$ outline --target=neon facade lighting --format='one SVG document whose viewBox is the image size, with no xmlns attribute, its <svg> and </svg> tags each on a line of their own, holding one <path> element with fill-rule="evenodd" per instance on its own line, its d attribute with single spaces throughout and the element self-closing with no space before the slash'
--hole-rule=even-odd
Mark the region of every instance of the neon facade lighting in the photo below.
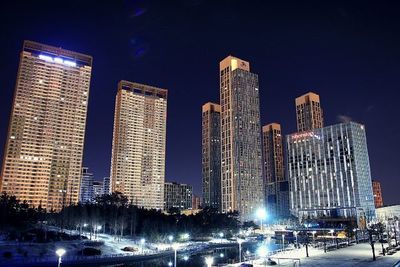
<svg viewBox="0 0 400 267">
<path fill-rule="evenodd" d="M 40 54 L 39 57 L 41 59 L 45 61 L 52 62 L 60 64 L 63 64 L 72 67 L 76 67 L 76 62 L 68 60 L 63 60 L 62 58 L 56 57 L 55 58 L 45 55 Z"/>
</svg>

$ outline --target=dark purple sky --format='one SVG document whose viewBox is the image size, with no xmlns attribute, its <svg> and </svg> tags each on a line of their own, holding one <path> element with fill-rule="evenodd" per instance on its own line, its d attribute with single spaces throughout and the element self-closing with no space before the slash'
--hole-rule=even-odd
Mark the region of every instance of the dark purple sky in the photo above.
<svg viewBox="0 0 400 267">
<path fill-rule="evenodd" d="M 400 6 L 399 1 L 280 1 L 129 1 L 70 1 L 0 1 L 0 31 L 2 39 L 0 53 L 0 139 L 2 156 L 20 52 L 24 38 L 92 55 L 94 59 L 87 126 L 84 160 L 98 179 L 109 175 L 115 93 L 118 81 L 124 79 L 169 89 L 167 136 L 167 170 L 166 179 L 193 184 L 198 194 L 201 190 L 201 105 L 208 101 L 219 101 L 218 78 L 219 61 L 230 54 L 250 61 L 252 72 L 259 73 L 262 123 L 280 122 L 285 133 L 295 132 L 294 98 L 310 90 L 320 94 L 327 125 L 350 119 L 366 124 L 372 173 L 372 177 L 382 182 L 384 202 L 388 204 L 399 203 L 400 143 L 399 107 L 400 73 Z"/>
</svg>

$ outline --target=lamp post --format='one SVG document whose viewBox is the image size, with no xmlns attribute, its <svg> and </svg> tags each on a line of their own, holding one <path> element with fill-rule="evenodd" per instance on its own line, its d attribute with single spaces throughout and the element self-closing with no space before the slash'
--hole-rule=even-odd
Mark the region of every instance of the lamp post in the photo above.
<svg viewBox="0 0 400 267">
<path fill-rule="evenodd" d="M 298 232 L 296 231 L 292 232 L 294 233 L 296 240 L 296 248 L 298 248 Z"/>
<path fill-rule="evenodd" d="M 56 250 L 56 253 L 58 257 L 58 267 L 60 267 L 62 262 L 62 257 L 66 252 L 66 250 L 62 248 L 60 248 Z"/>
<path fill-rule="evenodd" d="M 224 236 L 223 232 L 220 232 L 219 235 L 220 239 L 220 243 L 222 243 L 222 239 Z"/>
<path fill-rule="evenodd" d="M 353 231 L 355 236 L 356 244 L 360 243 L 358 241 L 358 231 L 357 233 L 358 229 L 356 228 L 354 228 Z"/>
<path fill-rule="evenodd" d="M 177 243 L 175 243 L 172 245 L 174 252 L 174 267 L 178 266 L 177 265 L 177 251 L 179 247 Z"/>
<path fill-rule="evenodd" d="M 142 250 L 142 254 L 144 254 L 144 248 L 145 240 L 143 237 L 140 241 L 141 246 Z"/>
<path fill-rule="evenodd" d="M 256 215 L 257 217 L 260 221 L 260 229 L 262 233 L 263 231 L 263 220 L 266 219 L 267 214 L 265 209 L 263 208 L 259 208 L 257 211 Z"/>
<path fill-rule="evenodd" d="M 237 240 L 237 241 L 239 245 L 239 263 L 243 262 L 242 261 L 241 259 L 242 255 L 241 248 L 242 250 L 241 245 L 242 244 L 244 240 L 240 239 Z"/>
<path fill-rule="evenodd" d="M 205 260 L 207 267 L 211 267 L 213 263 L 213 259 L 214 261 L 213 257 L 209 257 L 211 256 L 207 257 L 206 256 Z"/>
<path fill-rule="evenodd" d="M 262 257 L 264 265 L 265 267 L 266 262 L 266 258 L 268 254 L 267 248 L 265 246 L 261 246 L 257 251 L 257 252 L 261 259 Z"/>
<path fill-rule="evenodd" d="M 315 242 L 315 237 L 316 231 L 312 231 L 313 238 L 313 242 Z"/>
<path fill-rule="evenodd" d="M 284 242 L 285 236 L 286 235 L 282 234 L 282 251 L 284 251 Z"/>
</svg>

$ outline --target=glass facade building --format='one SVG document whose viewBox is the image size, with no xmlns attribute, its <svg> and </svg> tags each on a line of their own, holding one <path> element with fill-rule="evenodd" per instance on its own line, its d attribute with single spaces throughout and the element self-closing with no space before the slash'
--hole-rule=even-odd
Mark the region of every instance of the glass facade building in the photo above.
<svg viewBox="0 0 400 267">
<path fill-rule="evenodd" d="M 202 108 L 202 183 L 203 203 L 205 207 L 212 207 L 220 210 L 221 190 L 221 165 L 220 122 L 220 105 L 212 103 L 205 103 Z"/>
<path fill-rule="evenodd" d="M 352 122 L 348 122 L 300 133 L 291 134 L 286 136 L 287 172 L 290 188 L 290 207 L 291 213 L 300 219 L 326 217 L 356 217 L 359 223 L 364 219 L 369 220 L 375 216 L 374 200 L 373 196 L 369 160 L 365 129 L 363 125 Z"/>
<path fill-rule="evenodd" d="M 264 207 L 264 189 L 261 138 L 259 91 L 258 75 L 250 72 L 249 62 L 230 56 L 220 62 L 220 94 L 221 116 L 221 212 L 239 211 L 241 221 L 254 219 L 254 213 L 259 208 Z"/>
<path fill-rule="evenodd" d="M 164 211 L 168 211 L 172 208 L 176 208 L 180 210 L 191 209 L 192 209 L 193 190 L 192 186 L 186 184 L 182 184 L 174 182 L 166 182 L 164 188 Z"/>
<path fill-rule="evenodd" d="M 88 167 L 83 167 L 82 170 L 82 174 L 80 192 L 80 196 L 79 198 L 80 202 L 85 203 L 90 202 L 93 200 L 94 192 L 94 186 L 93 188 L 94 181 L 94 177 L 93 173 L 90 173 Z"/>
</svg>

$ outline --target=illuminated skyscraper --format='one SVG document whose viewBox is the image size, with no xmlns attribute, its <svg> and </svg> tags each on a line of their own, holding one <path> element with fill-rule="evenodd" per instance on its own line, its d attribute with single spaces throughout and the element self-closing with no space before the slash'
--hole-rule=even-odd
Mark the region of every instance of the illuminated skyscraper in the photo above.
<svg viewBox="0 0 400 267">
<path fill-rule="evenodd" d="M 4 155 L 0 187 L 0 191 L 15 195 L 19 200 L 26 200 L 29 204 L 49 209 L 59 210 L 65 205 L 78 202 L 80 189 L 81 171 L 89 90 L 92 66 L 92 57 L 90 56 L 59 48 L 30 41 L 25 41 L 21 52 L 14 97 Z"/>
<path fill-rule="evenodd" d="M 284 162 L 282 142 L 281 127 L 279 123 L 272 123 L 262 127 L 264 160 L 264 171 L 266 179 L 265 182 L 266 205 L 269 215 L 273 218 L 281 218 L 290 216 L 289 207 L 289 189 L 287 181 L 284 174 Z"/>
<path fill-rule="evenodd" d="M 220 105 L 212 103 L 207 103 L 202 106 L 202 180 L 203 202 L 205 207 L 212 207 L 220 209 L 221 189 L 221 171 L 220 126 Z"/>
<path fill-rule="evenodd" d="M 230 56 L 220 62 L 220 93 L 221 115 L 221 185 L 222 189 L 221 200 L 222 212 L 239 211 L 242 220 L 254 219 L 254 212 L 259 208 L 264 206 L 264 191 L 261 142 L 261 133 L 259 103 L 259 91 L 258 76 L 250 71 L 249 62 Z"/>
<path fill-rule="evenodd" d="M 314 93 L 310 92 L 306 94 L 296 98 L 295 102 L 296 104 L 296 110 L 297 126 L 298 132 L 301 132 L 311 130 L 318 128 L 322 128 L 324 125 L 323 115 L 323 111 L 321 107 L 319 95 Z"/>
<path fill-rule="evenodd" d="M 287 149 L 287 172 L 290 185 L 290 212 L 301 220 L 309 218 L 335 217 L 358 218 L 358 223 L 362 217 L 369 219 L 375 216 L 375 210 L 370 171 L 369 159 L 367 146 L 365 129 L 363 125 L 352 122 L 334 125 L 305 132 L 286 135 Z"/>
<path fill-rule="evenodd" d="M 111 180 L 113 192 L 117 191 L 126 195 L 133 204 L 150 209 L 163 209 L 164 199 L 165 161 L 166 135 L 167 101 L 167 90 L 132 82 L 124 81 L 119 81 L 115 110 L 111 168 Z"/>
</svg>

